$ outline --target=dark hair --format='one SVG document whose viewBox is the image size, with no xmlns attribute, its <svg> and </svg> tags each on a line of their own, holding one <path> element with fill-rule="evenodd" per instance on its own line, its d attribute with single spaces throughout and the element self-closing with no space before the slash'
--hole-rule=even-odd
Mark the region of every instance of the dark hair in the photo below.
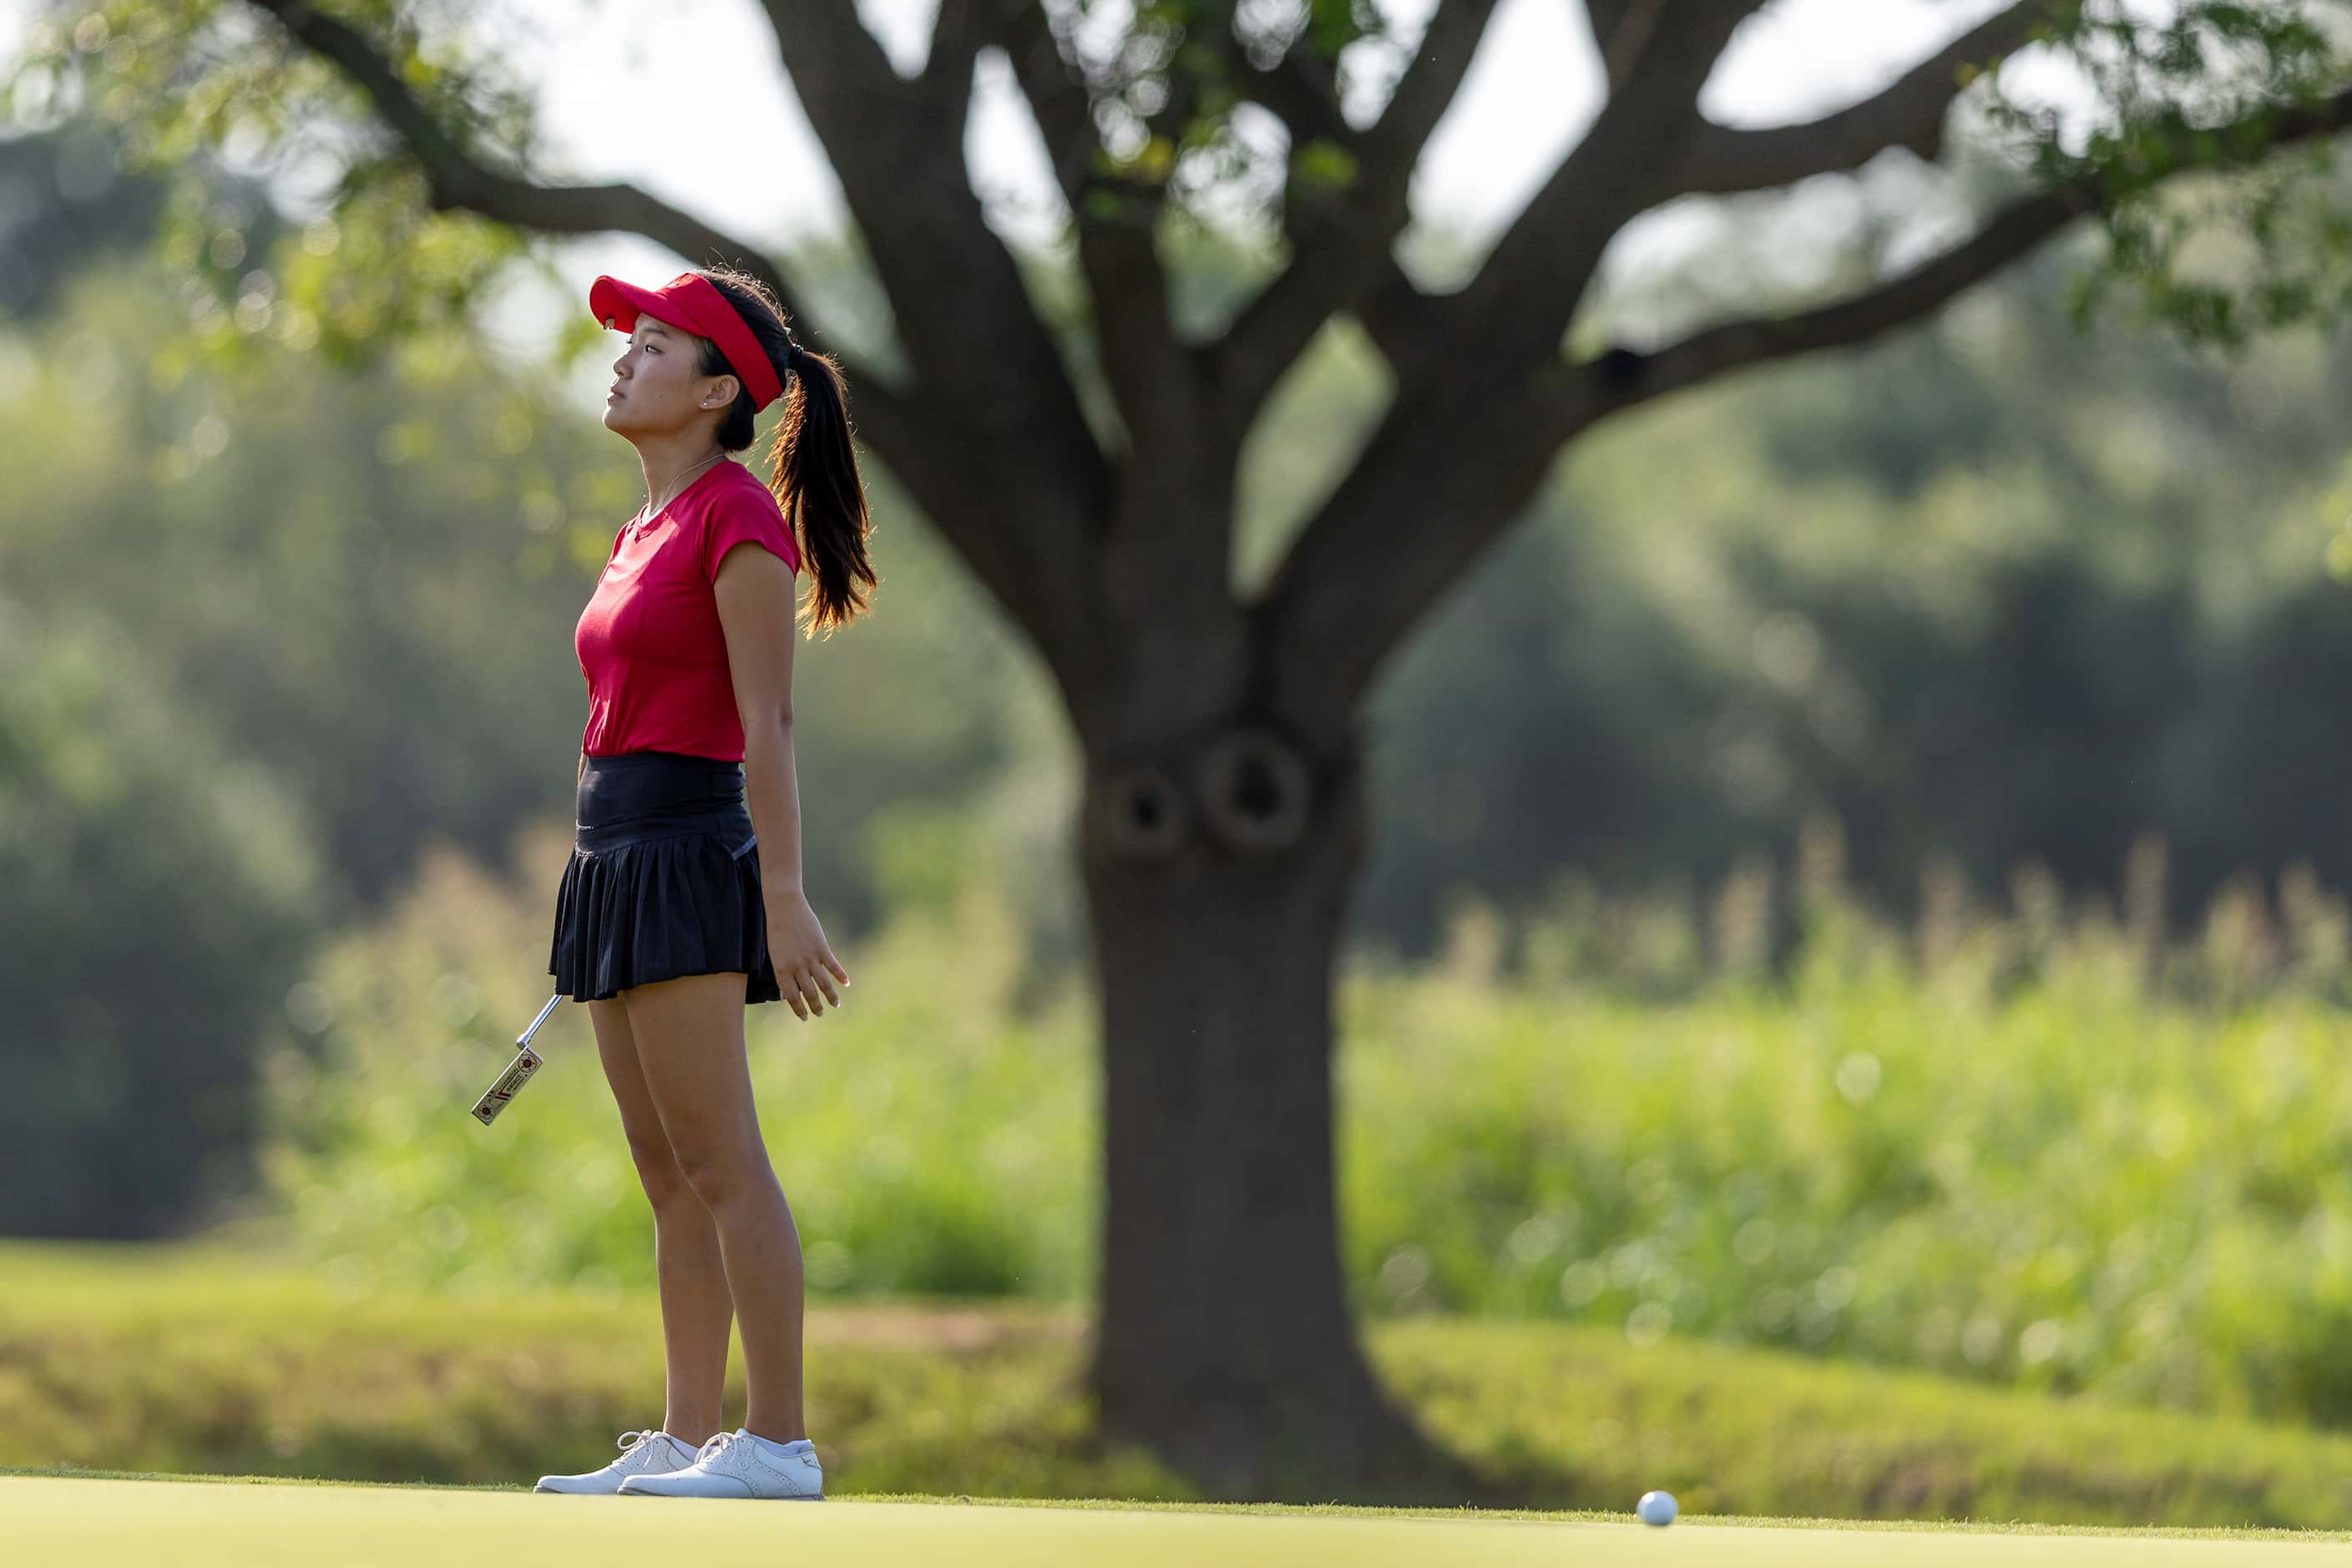
<svg viewBox="0 0 2352 1568">
<path fill-rule="evenodd" d="M 786 389 L 783 411 L 770 450 L 772 489 L 814 584 L 806 608 L 811 631 L 831 633 L 867 608 L 867 592 L 878 583 L 867 558 L 866 541 L 872 526 L 847 418 L 845 381 L 837 362 L 794 342 L 776 297 L 761 280 L 730 268 L 698 269 L 730 302 L 752 331 Z M 749 389 L 740 389 L 718 427 L 717 440 L 727 452 L 746 450 L 754 440 L 756 411 Z M 735 374 L 715 344 L 704 338 L 698 367 L 709 376 Z"/>
</svg>

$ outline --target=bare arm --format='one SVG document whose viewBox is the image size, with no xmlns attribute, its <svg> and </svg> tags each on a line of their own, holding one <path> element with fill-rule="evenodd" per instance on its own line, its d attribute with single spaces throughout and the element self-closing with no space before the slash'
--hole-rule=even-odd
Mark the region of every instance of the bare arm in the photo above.
<svg viewBox="0 0 2352 1568">
<path fill-rule="evenodd" d="M 794 642 L 793 575 L 782 559 L 755 544 L 738 544 L 722 560 L 714 586 L 743 734 L 747 800 L 757 838 L 762 887 L 767 908 L 770 953 L 788 1004 L 804 1019 L 840 1001 L 833 980 L 847 984 L 847 973 L 832 952 L 803 892 L 801 818 L 793 753 L 791 679 Z"/>
<path fill-rule="evenodd" d="M 758 545 L 738 545 L 723 559 L 713 586 L 729 654 L 730 676 L 744 735 L 747 795 L 756 833 L 763 883 L 770 888 L 799 888 L 802 884 L 799 805 L 793 754 L 791 683 L 794 644 L 793 577 L 784 562 Z"/>
</svg>

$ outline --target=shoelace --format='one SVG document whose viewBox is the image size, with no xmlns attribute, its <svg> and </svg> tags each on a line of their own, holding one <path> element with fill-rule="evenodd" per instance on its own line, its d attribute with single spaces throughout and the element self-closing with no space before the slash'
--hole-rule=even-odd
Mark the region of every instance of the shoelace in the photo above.
<svg viewBox="0 0 2352 1568">
<path fill-rule="evenodd" d="M 721 1432 L 715 1435 L 705 1443 L 698 1453 L 696 1462 L 700 1465 L 715 1458 L 735 1441 L 736 1435 L 731 1432 Z"/>
<path fill-rule="evenodd" d="M 635 1456 L 655 1438 L 665 1436 L 658 1428 L 624 1432 L 617 1440 L 617 1447 L 625 1457 Z"/>
</svg>

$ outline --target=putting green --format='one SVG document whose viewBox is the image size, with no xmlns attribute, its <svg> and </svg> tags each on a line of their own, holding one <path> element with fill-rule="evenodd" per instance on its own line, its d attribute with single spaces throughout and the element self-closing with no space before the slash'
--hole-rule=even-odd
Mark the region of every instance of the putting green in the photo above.
<svg viewBox="0 0 2352 1568">
<path fill-rule="evenodd" d="M 1400 1517 L 1370 1512 L 1256 1512 L 837 1500 L 810 1505 L 539 1497 L 525 1493 L 339 1486 L 30 1478 L 0 1478 L 0 1561 L 15 1568 L 251 1568 L 331 1563 L 353 1568 L 562 1563 L 566 1568 L 641 1568 L 649 1562 L 748 1560 L 884 1568 L 989 1568 L 1118 1563 L 1124 1568 L 1287 1568 L 1320 1562 L 1379 1568 L 1663 1565 L 1853 1565 L 2091 1568 L 2352 1561 L 2352 1547 L 2338 1542 L 1790 1528 L 1683 1523 L 1663 1531 L 1606 1521 Z"/>
</svg>

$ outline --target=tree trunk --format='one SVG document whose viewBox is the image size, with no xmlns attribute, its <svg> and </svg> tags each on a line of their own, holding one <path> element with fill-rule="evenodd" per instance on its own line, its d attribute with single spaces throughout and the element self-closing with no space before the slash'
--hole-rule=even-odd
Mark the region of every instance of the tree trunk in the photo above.
<svg viewBox="0 0 2352 1568">
<path fill-rule="evenodd" d="M 1082 851 L 1102 999 L 1106 1192 L 1098 1328 L 1091 1373 L 1105 1436 L 1142 1442 L 1220 1497 L 1462 1500 L 1460 1470 L 1429 1446 L 1379 1387 L 1354 1333 L 1339 1259 L 1333 1144 L 1331 979 L 1334 953 L 1367 837 L 1360 749 L 1311 769 L 1279 740 L 1247 731 L 1206 746 L 1192 767 L 1090 768 Z"/>
</svg>

